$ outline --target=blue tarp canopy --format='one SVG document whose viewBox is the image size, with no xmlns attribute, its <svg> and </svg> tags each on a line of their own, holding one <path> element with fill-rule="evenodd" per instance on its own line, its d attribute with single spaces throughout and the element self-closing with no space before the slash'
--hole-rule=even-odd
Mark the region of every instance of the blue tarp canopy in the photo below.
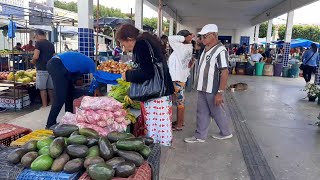
<svg viewBox="0 0 320 180">
<path fill-rule="evenodd" d="M 320 47 L 319 43 L 313 42 L 313 41 L 301 38 L 296 38 L 298 39 L 292 39 L 291 42 L 291 48 L 303 47 L 308 48 L 310 47 L 312 43 L 316 43 L 318 46 L 319 47 Z M 284 42 L 285 41 L 282 40 L 278 41 L 272 42 L 278 45 L 279 46 L 283 46 Z"/>
</svg>

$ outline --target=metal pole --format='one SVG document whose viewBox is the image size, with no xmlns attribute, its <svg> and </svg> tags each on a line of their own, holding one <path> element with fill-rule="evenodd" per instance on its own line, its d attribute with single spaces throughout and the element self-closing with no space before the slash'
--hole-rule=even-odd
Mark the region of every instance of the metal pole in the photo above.
<svg viewBox="0 0 320 180">
<path fill-rule="evenodd" d="M 59 36 L 60 40 L 59 38 L 60 44 L 60 52 L 61 54 L 62 44 L 62 38 L 61 29 L 61 25 L 60 27 L 60 31 Z"/>
<path fill-rule="evenodd" d="M 162 22 L 163 24 L 162 20 L 163 20 L 162 16 L 163 4 L 163 0 L 159 0 L 159 4 L 158 15 L 158 37 L 160 38 L 162 34 Z"/>
<path fill-rule="evenodd" d="M 99 14 L 99 0 L 97 0 L 97 10 L 96 14 L 97 18 L 96 16 L 97 20 L 97 24 L 96 31 L 97 35 L 96 40 L 96 53 L 95 60 L 96 58 L 96 63 L 98 66 L 98 47 L 99 35 L 98 37 L 99 29 L 99 17 L 100 19 Z"/>
<path fill-rule="evenodd" d="M 132 20 L 133 16 L 133 9 L 131 7 L 131 12 L 130 17 L 131 21 L 131 25 L 133 25 L 133 18 Z"/>
<path fill-rule="evenodd" d="M 13 37 L 10 39 L 12 39 L 11 44 L 12 42 L 11 46 L 12 44 L 12 52 L 13 66 L 14 80 L 14 84 L 13 89 L 14 93 L 13 91 L 14 96 L 13 99 L 14 97 L 14 102 L 15 112 L 16 110 L 16 90 L 15 92 L 16 88 L 16 82 L 15 67 L 15 63 L 14 50 L 14 46 Z M 11 30 L 13 34 L 13 15 L 10 16 Z"/>
</svg>

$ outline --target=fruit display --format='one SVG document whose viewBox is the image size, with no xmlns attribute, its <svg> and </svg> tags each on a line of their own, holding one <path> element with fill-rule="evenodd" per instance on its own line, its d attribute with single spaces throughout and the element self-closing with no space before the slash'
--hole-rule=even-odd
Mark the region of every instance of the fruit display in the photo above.
<svg viewBox="0 0 320 180">
<path fill-rule="evenodd" d="M 9 72 L 0 72 L 0 80 L 7 80 L 8 74 L 9 76 Z"/>
<path fill-rule="evenodd" d="M 108 96 L 112 97 L 118 101 L 122 103 L 125 108 L 129 108 L 131 107 L 135 109 L 140 109 L 140 102 L 131 100 L 129 96 L 128 97 L 128 92 L 130 88 L 130 83 L 125 81 L 122 79 L 117 79 L 118 85 L 112 86 L 111 90 L 108 95 Z"/>
<path fill-rule="evenodd" d="M 126 72 L 126 71 L 131 69 L 131 66 L 129 64 L 118 62 L 112 60 L 108 60 L 110 61 L 103 62 L 99 65 L 98 65 L 97 69 L 103 71 L 116 74 L 120 74 Z"/>
<path fill-rule="evenodd" d="M 12 50 L 14 51 L 6 49 L 4 50 L 0 50 L 0 55 L 5 55 L 16 54 L 20 54 L 23 52 L 18 50 Z"/>
<path fill-rule="evenodd" d="M 134 137 L 131 133 L 117 132 L 111 132 L 106 136 L 99 136 L 97 132 L 92 129 L 79 129 L 77 126 L 73 125 L 62 124 L 57 126 L 53 131 L 54 136 L 52 136 L 42 140 L 31 140 L 13 151 L 8 156 L 8 162 L 15 164 L 21 163 L 22 167 L 29 168 L 34 171 L 48 171 L 59 172 L 63 171 L 67 173 L 86 172 L 92 180 L 110 180 L 115 177 L 123 178 L 127 178 L 135 174 L 137 168 L 142 165 L 151 153 L 151 149 L 149 146 L 153 144 L 153 138 Z M 43 148 L 48 149 L 44 152 L 41 152 Z"/>
<path fill-rule="evenodd" d="M 12 81 L 16 80 L 18 82 L 26 84 L 31 82 L 35 82 L 36 80 L 36 71 L 35 69 L 33 70 L 30 69 L 25 71 L 21 70 L 17 71 L 15 74 L 12 72 L 9 73 L 7 77 L 7 80 Z"/>
</svg>

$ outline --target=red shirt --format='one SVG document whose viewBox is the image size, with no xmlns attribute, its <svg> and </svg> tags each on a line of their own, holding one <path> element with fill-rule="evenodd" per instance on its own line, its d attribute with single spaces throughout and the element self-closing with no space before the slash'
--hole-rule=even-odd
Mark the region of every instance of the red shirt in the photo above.
<svg viewBox="0 0 320 180">
<path fill-rule="evenodd" d="M 34 51 L 35 49 L 36 48 L 32 45 L 26 44 L 28 45 L 24 45 L 22 48 L 23 50 L 28 51 Z"/>
</svg>

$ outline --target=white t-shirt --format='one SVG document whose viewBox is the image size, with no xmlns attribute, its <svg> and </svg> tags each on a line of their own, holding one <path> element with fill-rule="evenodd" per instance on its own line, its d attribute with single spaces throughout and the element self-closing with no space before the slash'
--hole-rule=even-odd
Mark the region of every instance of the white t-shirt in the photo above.
<svg viewBox="0 0 320 180">
<path fill-rule="evenodd" d="M 263 56 L 259 53 L 255 54 L 252 54 L 251 56 L 251 60 L 255 62 L 259 62 L 262 57 L 263 59 Z"/>
</svg>

